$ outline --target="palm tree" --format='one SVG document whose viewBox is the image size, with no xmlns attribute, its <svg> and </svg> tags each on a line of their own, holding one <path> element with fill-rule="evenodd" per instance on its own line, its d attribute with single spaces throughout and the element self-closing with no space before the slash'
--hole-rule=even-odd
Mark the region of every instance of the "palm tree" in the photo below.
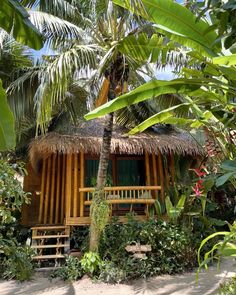
<svg viewBox="0 0 236 295">
<path fill-rule="evenodd" d="M 47 54 L 34 66 L 24 68 L 8 89 L 8 93 L 14 97 L 23 95 L 26 108 L 16 107 L 17 103 L 23 104 L 23 100 L 11 100 L 17 118 L 26 120 L 29 109 L 33 109 L 37 124 L 36 128 L 37 132 L 46 132 L 52 122 L 53 118 L 58 115 L 65 106 L 66 101 L 71 95 L 71 90 L 75 84 L 78 90 L 76 97 L 83 91 L 87 91 L 87 100 L 91 106 L 98 96 L 101 101 L 107 100 L 111 101 L 127 90 L 127 83 L 129 79 L 129 88 L 132 89 L 132 84 L 136 86 L 144 82 L 143 74 L 153 74 L 146 62 L 149 56 L 150 61 L 159 65 L 172 64 L 175 59 L 185 62 L 180 49 L 175 43 L 166 40 L 161 34 L 152 34 L 150 27 L 150 22 L 144 22 L 140 17 L 135 17 L 126 10 L 114 5 L 111 0 L 93 0 L 88 7 L 88 1 L 84 1 L 62 0 L 53 1 L 25 0 L 21 2 L 29 9 L 34 6 L 34 10 L 29 12 L 31 20 L 40 31 L 48 38 L 47 45 L 51 49 L 51 54 Z M 97 190 L 102 189 L 105 184 L 106 174 L 110 151 L 110 143 L 112 134 L 113 114 L 107 117 L 104 131 L 103 142 L 101 150 L 97 180 Z M 96 223 L 91 224 L 91 241 L 90 246 L 91 250 L 96 250 L 99 234 L 96 228 Z M 99 202 L 104 200 L 104 194 L 98 194 L 93 200 Z M 138 23 L 144 24 L 142 32 L 138 28 Z M 177 55 L 170 54 L 175 48 Z"/>
</svg>

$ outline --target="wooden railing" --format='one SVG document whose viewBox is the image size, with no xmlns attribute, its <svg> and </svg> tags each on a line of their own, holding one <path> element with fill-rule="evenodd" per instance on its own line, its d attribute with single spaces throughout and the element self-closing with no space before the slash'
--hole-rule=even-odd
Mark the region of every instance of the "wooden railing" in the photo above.
<svg viewBox="0 0 236 295">
<path fill-rule="evenodd" d="M 132 203 L 153 203 L 157 197 L 157 192 L 161 190 L 161 186 L 118 186 L 114 187 L 105 187 L 105 197 L 108 201 L 108 202 L 113 204 Z M 84 187 L 86 188 L 80 188 L 79 191 L 82 195 L 81 201 L 84 205 L 88 205 L 91 204 L 92 199 L 94 192 L 94 188 L 88 187 Z"/>
</svg>

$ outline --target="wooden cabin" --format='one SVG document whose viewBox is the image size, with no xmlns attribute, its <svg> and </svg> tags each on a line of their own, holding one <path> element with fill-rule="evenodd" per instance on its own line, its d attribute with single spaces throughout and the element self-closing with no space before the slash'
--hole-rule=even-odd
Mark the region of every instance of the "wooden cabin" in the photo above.
<svg viewBox="0 0 236 295">
<path fill-rule="evenodd" d="M 23 207 L 22 218 L 22 225 L 32 228 L 32 247 L 37 250 L 37 254 L 34 258 L 42 266 L 41 261 L 45 262 L 47 267 L 51 263 L 58 265 L 70 248 L 70 230 L 71 226 L 89 225 L 90 221 L 89 212 L 95 184 L 97 172 L 104 125 L 103 120 L 94 120 L 89 122 L 81 122 L 76 126 L 69 126 L 55 132 L 51 132 L 32 141 L 29 152 L 28 174 L 24 181 L 24 190 L 32 193 L 31 204 Z M 176 182 L 176 157 L 188 159 L 189 167 L 200 158 L 202 158 L 202 149 L 194 139 L 185 132 L 169 127 L 160 126 L 140 134 L 132 136 L 127 136 L 127 129 L 115 125 L 111 145 L 111 152 L 108 170 L 107 185 L 105 189 L 106 197 L 112 208 L 111 215 L 116 216 L 123 222 L 127 213 L 134 212 L 137 219 L 148 219 L 150 208 L 157 199 L 163 202 L 168 189 Z"/>
<path fill-rule="evenodd" d="M 29 227 L 41 225 L 59 225 L 74 226 L 90 224 L 89 209 L 92 198 L 96 177 L 104 125 L 102 119 L 88 122 L 81 122 L 76 126 L 71 126 L 57 132 L 51 132 L 32 141 L 29 152 L 30 160 L 28 167 L 28 174 L 25 178 L 24 189 L 32 193 L 31 204 L 25 207 L 23 211 L 22 224 Z M 175 183 L 175 155 L 188 158 L 190 164 L 201 156 L 203 150 L 194 139 L 187 133 L 172 127 L 161 126 L 133 136 L 127 136 L 127 130 L 115 124 L 111 145 L 111 153 L 108 171 L 107 185 L 105 189 L 106 197 L 112 208 L 112 215 L 116 215 L 122 220 L 127 212 L 134 211 L 141 220 L 147 218 L 150 206 L 158 199 L 164 201 L 166 190 Z"/>
</svg>

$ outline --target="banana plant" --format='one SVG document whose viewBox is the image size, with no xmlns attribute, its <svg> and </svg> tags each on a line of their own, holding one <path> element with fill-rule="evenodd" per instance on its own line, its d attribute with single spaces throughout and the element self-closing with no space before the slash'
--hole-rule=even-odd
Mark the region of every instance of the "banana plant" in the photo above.
<svg viewBox="0 0 236 295">
<path fill-rule="evenodd" d="M 236 121 L 232 113 L 235 107 L 233 99 L 236 94 L 236 70 L 234 66 L 236 64 L 235 55 L 228 51 L 227 56 L 219 40 L 216 29 L 216 24 L 207 18 L 202 17 L 198 18 L 189 10 L 183 6 L 170 0 L 155 0 L 151 1 L 145 0 L 124 0 L 113 0 L 113 2 L 123 7 L 132 11 L 136 14 L 152 23 L 157 35 L 161 34 L 173 42 L 179 43 L 187 49 L 188 63 L 188 67 L 181 69 L 180 78 L 169 81 L 164 81 L 156 80 L 148 82 L 132 91 L 121 96 L 110 102 L 109 102 L 86 115 L 86 119 L 92 119 L 134 104 L 156 97 L 167 94 L 177 94 L 181 96 L 183 100 L 183 105 L 176 106 L 176 109 L 170 108 L 153 116 L 136 127 L 135 129 L 131 130 L 131 134 L 142 131 L 151 126 L 158 123 L 163 122 L 172 124 L 189 125 L 193 128 L 198 128 L 204 126 L 224 125 L 227 124 L 227 127 L 234 126 Z M 158 47 L 153 48 L 153 42 L 148 42 L 143 40 L 137 40 L 134 50 L 139 47 L 142 57 L 146 57 L 146 61 L 151 61 Z M 177 118 L 175 110 L 186 108 L 186 103 L 189 110 L 190 118 Z M 195 63 L 199 67 L 192 67 Z"/>
<path fill-rule="evenodd" d="M 228 257 L 235 258 L 236 256 L 236 221 L 232 225 L 228 223 L 229 229 L 231 230 L 227 231 L 217 232 L 212 234 L 207 237 L 202 241 L 198 250 L 198 261 L 199 267 L 197 273 L 197 277 L 202 267 L 208 268 L 208 263 L 214 259 L 220 260 L 220 257 Z M 206 244 L 212 239 L 216 237 L 219 237 L 217 238 L 223 237 L 218 242 L 214 244 L 212 248 L 204 254 L 204 258 L 205 259 L 201 260 L 201 251 Z"/>
</svg>

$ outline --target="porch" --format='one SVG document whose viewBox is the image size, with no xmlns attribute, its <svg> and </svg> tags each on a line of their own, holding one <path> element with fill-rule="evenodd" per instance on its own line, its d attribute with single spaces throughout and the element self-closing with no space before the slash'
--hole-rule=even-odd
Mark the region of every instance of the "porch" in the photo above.
<svg viewBox="0 0 236 295">
<path fill-rule="evenodd" d="M 24 208 L 23 213 L 22 224 L 28 226 L 62 225 L 69 226 L 83 225 L 90 224 L 89 212 L 94 189 L 91 185 L 91 179 L 95 178 L 97 172 L 98 158 L 94 156 L 81 152 L 72 154 L 52 154 L 42 161 L 40 175 L 37 175 L 31 167 L 28 175 L 25 180 L 25 190 L 32 192 L 31 204 Z M 170 156 L 170 163 L 168 171 L 163 166 L 163 162 L 162 155 L 151 155 L 146 153 L 145 155 L 111 155 L 108 172 L 110 177 L 110 185 L 105 187 L 105 197 L 111 206 L 111 216 L 117 216 L 120 221 L 124 223 L 126 214 L 130 212 L 134 212 L 138 219 L 147 219 L 149 216 L 149 209 L 157 199 L 164 200 L 164 182 L 169 181 L 174 178 L 174 158 Z"/>
</svg>

